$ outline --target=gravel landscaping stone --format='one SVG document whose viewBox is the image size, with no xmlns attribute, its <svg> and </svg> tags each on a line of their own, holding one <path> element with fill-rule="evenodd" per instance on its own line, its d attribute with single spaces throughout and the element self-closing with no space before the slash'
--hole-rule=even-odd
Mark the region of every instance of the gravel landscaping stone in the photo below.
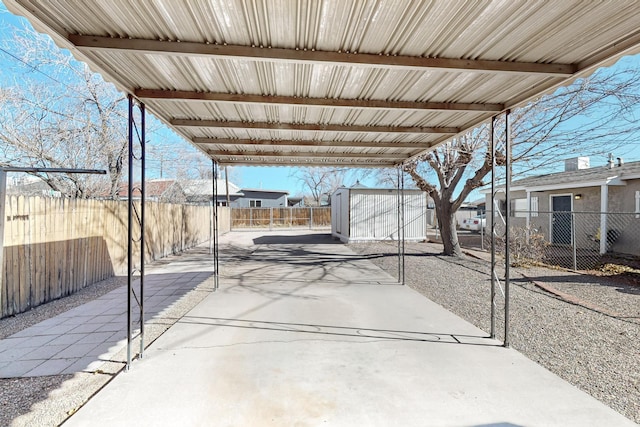
<svg viewBox="0 0 640 427">
<path fill-rule="evenodd" d="M 550 270 L 537 267 L 532 269 L 511 269 L 509 342 L 512 347 L 635 422 L 640 423 L 640 288 L 619 283 L 605 277 L 588 276 L 560 270 Z M 405 273 L 406 284 L 437 303 L 489 333 L 490 329 L 490 262 L 470 256 L 460 259 L 440 255 L 443 246 L 431 243 L 406 243 Z M 397 275 L 397 246 L 393 243 L 350 244 L 352 250 L 369 258 L 392 275 Z M 584 305 L 568 302 L 554 294 L 545 291 L 527 278 L 548 283 L 553 287 L 588 303 Z M 496 329 L 498 339 L 504 340 L 504 296 L 498 289 Z M 603 307 L 602 311 L 594 310 L 590 306 Z M 499 272 L 499 277 L 504 277 L 504 272 Z"/>
</svg>

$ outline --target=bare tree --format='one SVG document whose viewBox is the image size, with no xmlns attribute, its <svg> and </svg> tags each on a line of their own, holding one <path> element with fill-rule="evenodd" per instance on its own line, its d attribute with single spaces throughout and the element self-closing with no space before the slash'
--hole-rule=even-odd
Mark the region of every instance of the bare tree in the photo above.
<svg viewBox="0 0 640 427">
<path fill-rule="evenodd" d="M 329 195 L 343 184 L 348 171 L 345 169 L 326 167 L 311 167 L 309 168 L 301 168 L 297 171 L 296 176 L 303 185 L 306 191 L 307 189 L 315 204 L 320 206 L 323 196 Z"/>
<path fill-rule="evenodd" d="M 128 156 L 128 123 L 126 99 L 116 88 L 56 46 L 50 38 L 28 29 L 16 31 L 12 40 L 3 47 L 14 56 L 13 66 L 2 69 L 4 80 L 13 72 L 14 84 L 5 86 L 0 93 L 0 163 L 20 166 L 104 169 L 108 171 L 108 179 L 96 175 L 35 174 L 51 188 L 68 196 L 77 197 L 107 196 L 117 198 L 118 190 L 127 168 Z M 165 130 L 159 121 L 149 115 L 146 122 L 147 139 L 146 144 L 147 176 L 154 176 L 187 179 L 203 177 L 211 174 L 210 160 L 174 134 Z M 139 111 L 135 108 L 136 123 L 139 123 Z"/>
<path fill-rule="evenodd" d="M 615 69 L 601 70 L 589 78 L 580 80 L 513 112 L 510 117 L 512 133 L 512 160 L 514 176 L 533 173 L 540 174 L 549 171 L 560 159 L 577 155 L 601 155 L 620 148 L 624 142 L 638 134 L 640 126 L 634 116 L 637 112 L 636 106 L 640 100 L 640 73 L 635 67 L 619 67 Z M 455 213 L 472 191 L 486 185 L 484 179 L 490 171 L 494 156 L 498 165 L 505 165 L 504 145 L 505 137 L 504 117 L 497 121 L 495 136 L 498 145 L 494 154 L 488 148 L 489 133 L 487 125 L 481 126 L 406 164 L 404 169 L 411 176 L 418 187 L 428 193 L 434 202 L 445 255 L 462 256 L 456 229 Z"/>
<path fill-rule="evenodd" d="M 6 89 L 0 99 L 0 140 L 4 146 L 2 163 L 26 166 L 101 169 L 108 170 L 109 180 L 91 175 L 36 173 L 50 188 L 70 197 L 85 197 L 108 194 L 115 199 L 126 162 L 125 156 L 127 144 L 127 123 L 124 97 L 110 84 L 62 51 L 46 36 L 27 30 L 15 34 L 11 47 L 16 56 L 23 64 L 13 87 Z"/>
</svg>

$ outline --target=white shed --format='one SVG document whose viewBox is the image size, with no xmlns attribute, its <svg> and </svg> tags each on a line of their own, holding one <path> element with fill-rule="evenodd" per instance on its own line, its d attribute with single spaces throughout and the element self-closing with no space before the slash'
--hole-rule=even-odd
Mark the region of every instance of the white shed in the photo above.
<svg viewBox="0 0 640 427">
<path fill-rule="evenodd" d="M 398 189 L 389 189 L 358 187 L 349 188 L 341 187 L 334 192 L 331 197 L 331 214 L 332 236 L 344 242 L 374 241 L 387 240 L 398 240 L 400 233 L 398 225 Z M 427 207 L 427 194 L 420 190 L 404 190 L 404 235 L 406 241 L 421 241 L 426 239 Z"/>
</svg>

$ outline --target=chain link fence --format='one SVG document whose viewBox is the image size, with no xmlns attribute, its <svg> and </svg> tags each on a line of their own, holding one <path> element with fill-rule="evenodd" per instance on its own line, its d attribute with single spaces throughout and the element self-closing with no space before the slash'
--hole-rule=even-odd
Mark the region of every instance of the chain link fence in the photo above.
<svg viewBox="0 0 640 427">
<path fill-rule="evenodd" d="M 543 211 L 529 212 L 517 211 L 510 220 L 510 244 L 511 258 L 514 264 L 538 263 L 576 270 L 590 270 L 599 268 L 608 263 L 626 264 L 640 269 L 640 213 L 603 213 L 599 212 Z M 501 214 L 496 214 L 496 225 L 497 247 L 499 252 L 504 252 L 504 239 L 505 221 Z M 488 212 L 487 232 L 484 237 L 484 248 L 490 248 L 491 212 Z"/>
</svg>

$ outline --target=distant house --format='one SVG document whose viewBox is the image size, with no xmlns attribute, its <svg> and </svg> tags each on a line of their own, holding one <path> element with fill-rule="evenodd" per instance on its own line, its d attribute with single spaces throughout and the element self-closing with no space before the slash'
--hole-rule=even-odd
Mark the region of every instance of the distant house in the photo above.
<svg viewBox="0 0 640 427">
<path fill-rule="evenodd" d="M 38 177 L 27 174 L 21 173 L 19 174 L 13 174 L 7 181 L 7 185 L 6 189 L 7 195 L 37 196 L 50 197 L 61 197 L 61 192 L 52 190 L 50 186 L 44 181 Z"/>
<path fill-rule="evenodd" d="M 298 197 L 289 197 L 287 198 L 287 202 L 289 207 L 300 207 L 303 205 L 303 201 L 304 197 L 300 196 Z"/>
<path fill-rule="evenodd" d="M 516 226 L 531 226 L 544 235 L 548 242 L 559 245 L 570 245 L 574 241 L 579 248 L 594 244 L 599 246 L 600 254 L 612 250 L 617 252 L 640 255 L 640 162 L 624 163 L 621 158 L 615 163 L 612 158 L 606 166 L 590 167 L 588 157 L 565 160 L 565 171 L 561 172 L 529 177 L 514 181 L 510 187 L 512 224 Z M 497 203 L 496 209 L 505 212 L 505 195 L 503 186 L 496 197 Z M 485 190 L 486 198 L 486 205 L 490 207 L 490 191 Z M 599 236 L 608 236 L 605 240 Z"/>
<path fill-rule="evenodd" d="M 228 184 L 230 207 L 240 208 L 251 207 L 288 207 L 288 202 L 287 197 L 289 193 L 287 191 L 259 189 L 241 189 L 230 181 Z M 192 203 L 210 203 L 213 195 L 213 181 L 210 179 L 201 179 L 199 180 L 189 180 L 182 182 L 182 187 L 185 193 L 187 202 Z M 217 187 L 216 198 L 216 202 L 218 206 L 227 206 L 227 182 L 223 179 L 218 179 L 216 183 Z"/>
<path fill-rule="evenodd" d="M 151 180 L 145 181 L 145 200 L 150 201 L 166 202 L 179 203 L 183 203 L 186 199 L 185 194 L 181 186 L 176 180 L 170 179 L 155 179 Z M 118 188 L 118 198 L 121 200 L 128 199 L 128 183 L 121 183 Z M 132 196 L 133 200 L 141 198 L 141 183 L 136 181 L 133 185 Z"/>
<path fill-rule="evenodd" d="M 232 207 L 244 208 L 251 207 L 262 208 L 271 207 L 287 207 L 288 203 L 287 198 L 290 192 L 282 190 L 250 189 L 243 188 L 242 190 L 243 196 L 231 203 Z"/>
<path fill-rule="evenodd" d="M 201 204 L 210 203 L 213 197 L 213 181 L 210 179 L 185 180 L 182 184 L 186 197 L 187 202 L 192 203 Z M 227 184 L 225 179 L 217 179 L 216 184 L 216 204 L 219 206 L 227 206 Z M 240 188 L 231 182 L 228 183 L 229 191 L 229 200 L 232 206 L 236 205 L 236 201 L 245 195 Z"/>
</svg>

